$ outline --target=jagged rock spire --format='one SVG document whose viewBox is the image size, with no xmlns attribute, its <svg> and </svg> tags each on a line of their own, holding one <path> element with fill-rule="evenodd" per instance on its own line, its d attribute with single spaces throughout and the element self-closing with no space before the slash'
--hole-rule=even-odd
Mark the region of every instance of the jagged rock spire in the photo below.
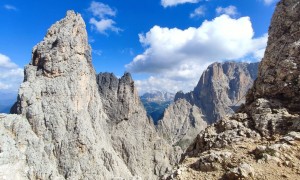
<svg viewBox="0 0 300 180">
<path fill-rule="evenodd" d="M 82 63 L 85 63 L 80 61 L 86 61 L 91 64 L 91 49 L 88 43 L 86 28 L 85 24 L 80 14 L 77 14 L 73 11 L 68 11 L 66 17 L 60 21 L 57 22 L 53 25 L 49 29 L 43 41 L 41 42 L 33 48 L 32 57 L 30 64 L 38 67 L 38 71 L 44 75 L 50 77 L 60 76 L 61 75 L 73 71 L 74 66 L 77 66 Z"/>
<path fill-rule="evenodd" d="M 88 44 L 87 35 L 84 22 L 81 16 L 72 11 L 68 11 L 66 17 L 52 25 L 45 37 L 40 43 L 33 48 L 32 61 L 25 67 L 25 78 L 20 88 L 15 110 L 27 119 L 37 137 L 43 141 L 45 152 L 44 156 L 49 158 L 51 163 L 48 165 L 55 168 L 66 179 L 110 179 L 114 177 L 122 177 L 131 178 L 132 174 L 122 160 L 113 149 L 110 139 L 105 133 L 106 123 L 106 116 L 103 109 L 96 82 L 96 76 L 93 68 L 91 64 L 91 49 Z M 51 176 L 45 172 L 41 172 L 37 169 L 33 169 L 32 173 L 41 174 L 40 179 L 46 179 Z"/>
</svg>

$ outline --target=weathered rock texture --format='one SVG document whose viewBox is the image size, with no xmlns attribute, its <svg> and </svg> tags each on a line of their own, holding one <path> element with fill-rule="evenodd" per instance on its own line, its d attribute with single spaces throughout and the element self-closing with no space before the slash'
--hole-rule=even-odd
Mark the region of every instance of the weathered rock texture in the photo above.
<svg viewBox="0 0 300 180">
<path fill-rule="evenodd" d="M 48 31 L 43 41 L 33 48 L 32 59 L 25 69 L 25 78 L 20 88 L 17 102 L 11 111 L 20 115 L 11 115 L 1 118 L 0 128 L 3 135 L 0 140 L 4 142 L 0 145 L 5 152 L 4 160 L 0 159 L 0 179 L 6 175 L 10 176 L 14 174 L 22 179 L 108 179 L 121 178 L 130 179 L 134 178 L 155 179 L 171 169 L 177 158 L 172 147 L 158 136 L 153 125 L 149 120 L 141 104 L 130 75 L 126 74 L 119 80 L 112 75 L 100 74 L 97 78 L 91 63 L 91 49 L 88 44 L 85 24 L 81 16 L 69 10 L 65 18 L 55 23 Z M 12 167 L 12 169 L 2 170 L 6 167 Z M 13 154 L 7 154 L 11 148 Z"/>
<path fill-rule="evenodd" d="M 43 41 L 33 48 L 32 59 L 30 63 L 25 69 L 25 78 L 19 90 L 19 94 L 17 104 L 15 105 L 16 113 L 25 117 L 31 125 L 33 131 L 44 143 L 44 148 L 51 162 L 62 176 L 67 179 L 73 179 L 90 178 L 94 179 L 101 178 L 111 178 L 115 176 L 127 177 L 131 177 L 131 173 L 122 160 L 113 149 L 109 139 L 104 132 L 106 115 L 103 111 L 102 103 L 99 94 L 94 70 L 91 64 L 91 49 L 87 42 L 87 35 L 84 22 L 81 16 L 69 11 L 66 17 L 52 26 L 48 31 Z M 41 179 L 47 179 L 46 176 Z M 36 171 L 37 174 L 41 172 Z"/>
<path fill-rule="evenodd" d="M 259 67 L 259 75 L 247 98 L 247 104 L 250 104 L 258 98 L 279 99 L 282 105 L 291 111 L 298 112 L 300 111 L 300 65 L 300 30 L 299 32 L 300 22 L 299 18 L 300 16 L 300 2 L 295 0 L 284 0 L 279 3 L 275 11 L 269 30 L 269 34 L 268 45 L 266 49 L 265 55 Z"/>
<path fill-rule="evenodd" d="M 239 111 L 230 118 L 225 118 L 210 126 L 200 133 L 187 150 L 179 169 L 170 177 L 177 176 L 176 179 L 187 179 L 196 178 L 201 179 L 208 178 L 217 179 L 221 178 L 228 179 L 299 179 L 300 169 L 299 151 L 300 145 L 300 115 L 298 110 L 300 106 L 299 97 L 299 84 L 297 78 L 299 78 L 300 52 L 299 43 L 300 35 L 299 31 L 300 23 L 300 2 L 297 0 L 281 0 L 278 4 L 269 29 L 269 40 L 266 52 L 259 68 L 258 78 L 253 87 L 249 92 L 246 99 L 246 104 Z"/>
<path fill-rule="evenodd" d="M 226 62 L 222 63 L 214 63 L 209 66 L 203 73 L 197 85 L 192 92 L 185 94 L 180 92 L 176 94 L 175 101 L 182 98 L 185 99 L 193 105 L 198 106 L 203 112 L 207 119 L 208 123 L 213 123 L 229 114 L 232 114 L 237 108 L 241 104 L 245 102 L 245 96 L 247 92 L 252 85 L 257 76 L 258 63 L 227 62 Z"/>
<path fill-rule="evenodd" d="M 104 110 L 108 117 L 107 121 L 108 127 L 106 130 L 110 135 L 114 149 L 124 161 L 125 163 L 133 174 L 138 174 L 146 179 L 155 179 L 155 175 L 162 175 L 171 170 L 173 165 L 177 162 L 177 155 L 180 155 L 180 148 L 175 148 L 175 150 L 161 138 L 158 135 L 152 120 L 147 117 L 147 114 L 141 102 L 130 74 L 126 73 L 119 79 L 110 73 L 100 73 L 97 77 L 97 81 L 99 86 L 99 90 L 103 101 Z"/>
<path fill-rule="evenodd" d="M 157 129 L 161 136 L 165 138 L 169 143 L 173 145 L 177 145 L 184 149 L 187 147 L 200 131 L 205 129 L 207 125 L 206 121 L 205 121 L 201 111 L 196 105 L 192 105 L 184 99 L 180 99 L 173 103 L 165 110 L 164 114 L 163 119 L 158 122 Z"/>
<path fill-rule="evenodd" d="M 51 159 L 48 155 L 45 149 L 45 144 L 41 140 L 32 130 L 30 125 L 26 119 L 18 115 L 14 115 L 0 114 L 0 157 L 0 178 L 3 179 L 46 179 L 54 178 L 57 179 L 64 179 L 64 176 L 59 173 L 55 163 Z"/>
<path fill-rule="evenodd" d="M 241 103 L 245 102 L 245 95 L 247 91 L 252 85 L 256 76 L 258 67 L 258 63 L 251 63 L 225 62 L 223 63 L 214 63 L 208 67 L 206 71 L 204 71 L 197 85 L 192 92 L 185 94 L 181 92 L 178 92 L 175 97 L 175 102 L 166 109 L 163 118 L 158 123 L 158 130 L 171 144 L 175 145 L 175 144 L 179 145 L 184 149 L 188 146 L 200 131 L 205 129 L 208 123 L 212 123 L 234 112 L 234 111 Z"/>
</svg>

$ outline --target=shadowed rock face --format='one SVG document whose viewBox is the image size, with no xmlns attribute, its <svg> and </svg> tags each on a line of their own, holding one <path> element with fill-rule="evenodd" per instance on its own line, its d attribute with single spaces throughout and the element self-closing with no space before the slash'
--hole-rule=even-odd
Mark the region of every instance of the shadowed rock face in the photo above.
<svg viewBox="0 0 300 180">
<path fill-rule="evenodd" d="M 130 73 L 126 73 L 120 79 L 116 78 L 113 73 L 100 73 L 97 77 L 97 82 L 99 87 L 99 91 L 102 96 L 107 102 L 105 105 L 105 110 L 107 115 L 108 115 L 110 120 L 115 121 L 114 123 L 118 123 L 124 120 L 128 120 L 129 119 L 128 115 L 135 112 L 134 108 L 141 105 L 139 99 L 137 95 L 137 91 L 134 86 L 134 82 L 131 77 Z"/>
<path fill-rule="evenodd" d="M 25 69 L 25 77 L 19 91 L 18 100 L 12 110 L 16 115 L 6 115 L 0 118 L 4 119 L 0 126 L 6 136 L 0 137 L 5 153 L 9 153 L 16 154 L 14 163 L 10 163 L 11 156 L 4 156 L 4 159 L 0 159 L 0 175 L 8 173 L 6 167 L 11 167 L 11 174 L 17 174 L 22 179 L 111 179 L 120 177 L 130 179 L 139 177 L 145 179 L 157 179 L 166 172 L 171 170 L 178 158 L 174 149 L 158 136 L 153 125 L 148 118 L 141 104 L 131 76 L 127 73 L 121 79 L 117 79 L 113 74 L 101 73 L 97 77 L 91 63 L 91 49 L 88 44 L 84 21 L 79 14 L 76 14 L 72 11 L 68 11 L 66 17 L 52 25 L 48 31 L 43 41 L 33 48 L 32 59 Z M 20 138 L 24 134 L 28 135 L 27 139 Z M 12 144 L 16 144 L 11 148 L 5 147 Z M 21 126 L 15 119 L 20 119 Z M 20 169 L 23 164 L 26 170 Z M 24 122 L 25 133 L 22 128 Z"/>
<path fill-rule="evenodd" d="M 175 147 L 174 149 L 162 139 L 158 136 L 153 123 L 147 116 L 147 114 L 141 102 L 130 74 L 126 73 L 119 79 L 115 77 L 112 73 L 100 73 L 97 77 L 100 95 L 102 99 L 104 110 L 108 117 L 107 122 L 108 126 L 107 133 L 110 135 L 114 149 L 122 158 L 133 174 L 142 174 L 145 179 L 153 179 L 157 177 L 153 174 L 162 175 L 171 170 L 173 165 L 177 162 L 178 157 L 176 156 L 180 154 L 180 149 Z"/>
</svg>

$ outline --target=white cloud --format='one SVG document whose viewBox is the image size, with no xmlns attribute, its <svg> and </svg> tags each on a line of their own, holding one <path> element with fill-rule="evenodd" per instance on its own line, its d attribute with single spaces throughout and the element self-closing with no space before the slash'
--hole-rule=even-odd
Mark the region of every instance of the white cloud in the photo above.
<svg viewBox="0 0 300 180">
<path fill-rule="evenodd" d="M 251 22 L 249 17 L 243 17 L 236 19 L 232 18 L 227 15 L 222 15 L 210 21 L 205 20 L 200 27 L 196 28 L 192 27 L 183 30 L 175 28 L 171 29 L 154 26 L 148 33 L 139 35 L 141 44 L 146 48 L 144 52 L 136 56 L 133 61 L 126 65 L 126 69 L 133 73 L 142 73 L 152 75 L 152 79 L 142 80 L 138 83 L 141 89 L 167 89 L 172 92 L 174 92 L 180 89 L 186 91 L 191 90 L 197 83 L 203 70 L 210 64 L 217 61 L 232 60 L 239 60 L 248 58 L 260 60 L 266 46 L 267 39 L 266 35 L 259 38 L 254 38 L 254 34 Z M 167 83 L 168 80 L 171 83 L 176 84 L 178 88 L 175 88 Z M 153 83 L 154 80 L 159 82 Z"/>
<path fill-rule="evenodd" d="M 177 92 L 181 90 L 182 90 L 182 82 L 175 80 L 162 77 L 160 77 L 150 76 L 148 79 L 144 80 L 135 80 L 135 84 L 138 90 L 139 94 L 141 94 L 141 95 L 147 92 L 158 91 L 173 92 Z M 192 81 L 187 81 L 184 85 L 190 88 L 192 88 L 196 85 L 193 83 L 190 82 Z"/>
<path fill-rule="evenodd" d="M 200 1 L 201 0 L 161 0 L 161 4 L 163 7 L 174 6 L 179 5 L 177 4 L 192 3 L 196 3 Z"/>
<path fill-rule="evenodd" d="M 226 14 L 232 16 L 234 16 L 238 14 L 237 9 L 235 6 L 230 5 L 230 6 L 224 8 L 222 7 L 217 7 L 216 10 L 217 14 Z"/>
<path fill-rule="evenodd" d="M 91 18 L 90 20 L 90 24 L 91 24 L 95 27 L 97 31 L 103 34 L 107 34 L 106 31 L 110 30 L 117 33 L 120 31 L 121 31 L 121 29 L 113 25 L 116 24 L 114 23 L 116 22 L 111 19 L 102 19 L 99 21 L 98 22 L 95 18 Z"/>
<path fill-rule="evenodd" d="M 6 90 L 17 91 L 19 86 L 23 79 L 23 69 L 19 68 L 16 64 L 11 61 L 10 58 L 2 54 L 0 54 L 0 90 Z"/>
<path fill-rule="evenodd" d="M 17 8 L 14 6 L 6 4 L 5 6 L 4 4 L 4 7 L 6 10 L 17 11 Z"/>
<path fill-rule="evenodd" d="M 199 17 L 201 17 L 205 15 L 206 8 L 204 7 L 206 6 L 200 6 L 194 10 L 190 15 L 190 18 Z"/>
<path fill-rule="evenodd" d="M 269 5 L 279 1 L 280 0 L 263 0 L 266 5 Z"/>
<path fill-rule="evenodd" d="M 108 17 L 115 17 L 116 15 L 116 10 L 114 10 L 107 5 L 99 2 L 92 1 L 92 2 L 89 8 L 88 9 L 93 15 L 94 17 L 91 18 L 89 22 L 92 26 L 92 28 L 97 30 L 99 32 L 107 35 L 107 31 L 112 31 L 117 33 L 121 31 L 121 29 L 115 26 L 116 22 L 112 19 Z"/>
<path fill-rule="evenodd" d="M 92 49 L 92 52 L 97 55 L 99 56 L 103 56 L 102 55 L 103 52 L 100 50 Z"/>
<path fill-rule="evenodd" d="M 89 8 L 89 11 L 91 11 L 93 15 L 97 17 L 102 19 L 103 18 L 107 17 L 108 16 L 114 16 L 116 15 L 116 11 L 112 9 L 107 5 L 99 2 L 92 1 L 92 2 Z"/>
</svg>

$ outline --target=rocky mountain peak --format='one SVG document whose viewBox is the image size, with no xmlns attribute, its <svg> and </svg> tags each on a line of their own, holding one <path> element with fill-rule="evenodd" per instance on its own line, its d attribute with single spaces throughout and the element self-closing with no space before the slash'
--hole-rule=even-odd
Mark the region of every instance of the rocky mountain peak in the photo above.
<svg viewBox="0 0 300 180">
<path fill-rule="evenodd" d="M 197 85 L 192 92 L 186 93 L 180 92 L 176 93 L 175 98 L 175 102 L 179 99 L 185 99 L 190 103 L 199 107 L 207 117 L 208 122 L 211 123 L 215 122 L 228 114 L 232 114 L 236 110 L 238 106 L 245 102 L 245 96 L 248 90 L 252 85 L 257 76 L 258 67 L 258 63 L 254 63 L 236 62 L 228 61 L 230 62 L 224 62 L 222 63 L 216 62 L 208 66 L 208 68 L 203 72 Z"/>
<path fill-rule="evenodd" d="M 138 93 L 134 85 L 134 82 L 131 76 L 131 74 L 126 72 L 119 80 L 113 73 L 99 73 L 97 76 L 97 81 L 101 97 L 108 101 L 104 105 L 108 107 L 105 107 L 107 115 L 110 117 L 109 119 L 119 122 L 124 120 L 128 120 L 130 113 L 134 112 L 136 107 L 141 105 L 139 98 Z"/>
<path fill-rule="evenodd" d="M 180 145 L 184 149 L 188 146 L 200 131 L 206 128 L 207 124 L 215 122 L 233 113 L 241 103 L 245 102 L 245 96 L 248 89 L 252 86 L 254 79 L 257 75 L 258 63 L 228 62 L 219 63 L 217 62 L 210 65 L 202 74 L 197 86 L 190 93 L 177 92 L 175 96 L 175 102 L 172 104 L 165 110 L 163 118 L 158 123 L 158 130 L 162 135 L 167 140 L 172 144 Z"/>
<path fill-rule="evenodd" d="M 38 67 L 38 74 L 42 74 L 45 76 L 52 77 L 59 76 L 72 71 L 77 66 L 85 62 L 80 61 L 85 61 L 91 64 L 91 49 L 88 43 L 86 28 L 85 24 L 80 14 L 77 14 L 73 11 L 68 11 L 66 17 L 52 25 L 47 32 L 47 33 L 42 42 L 41 42 L 33 48 L 32 55 L 32 59 L 30 64 Z"/>
</svg>

